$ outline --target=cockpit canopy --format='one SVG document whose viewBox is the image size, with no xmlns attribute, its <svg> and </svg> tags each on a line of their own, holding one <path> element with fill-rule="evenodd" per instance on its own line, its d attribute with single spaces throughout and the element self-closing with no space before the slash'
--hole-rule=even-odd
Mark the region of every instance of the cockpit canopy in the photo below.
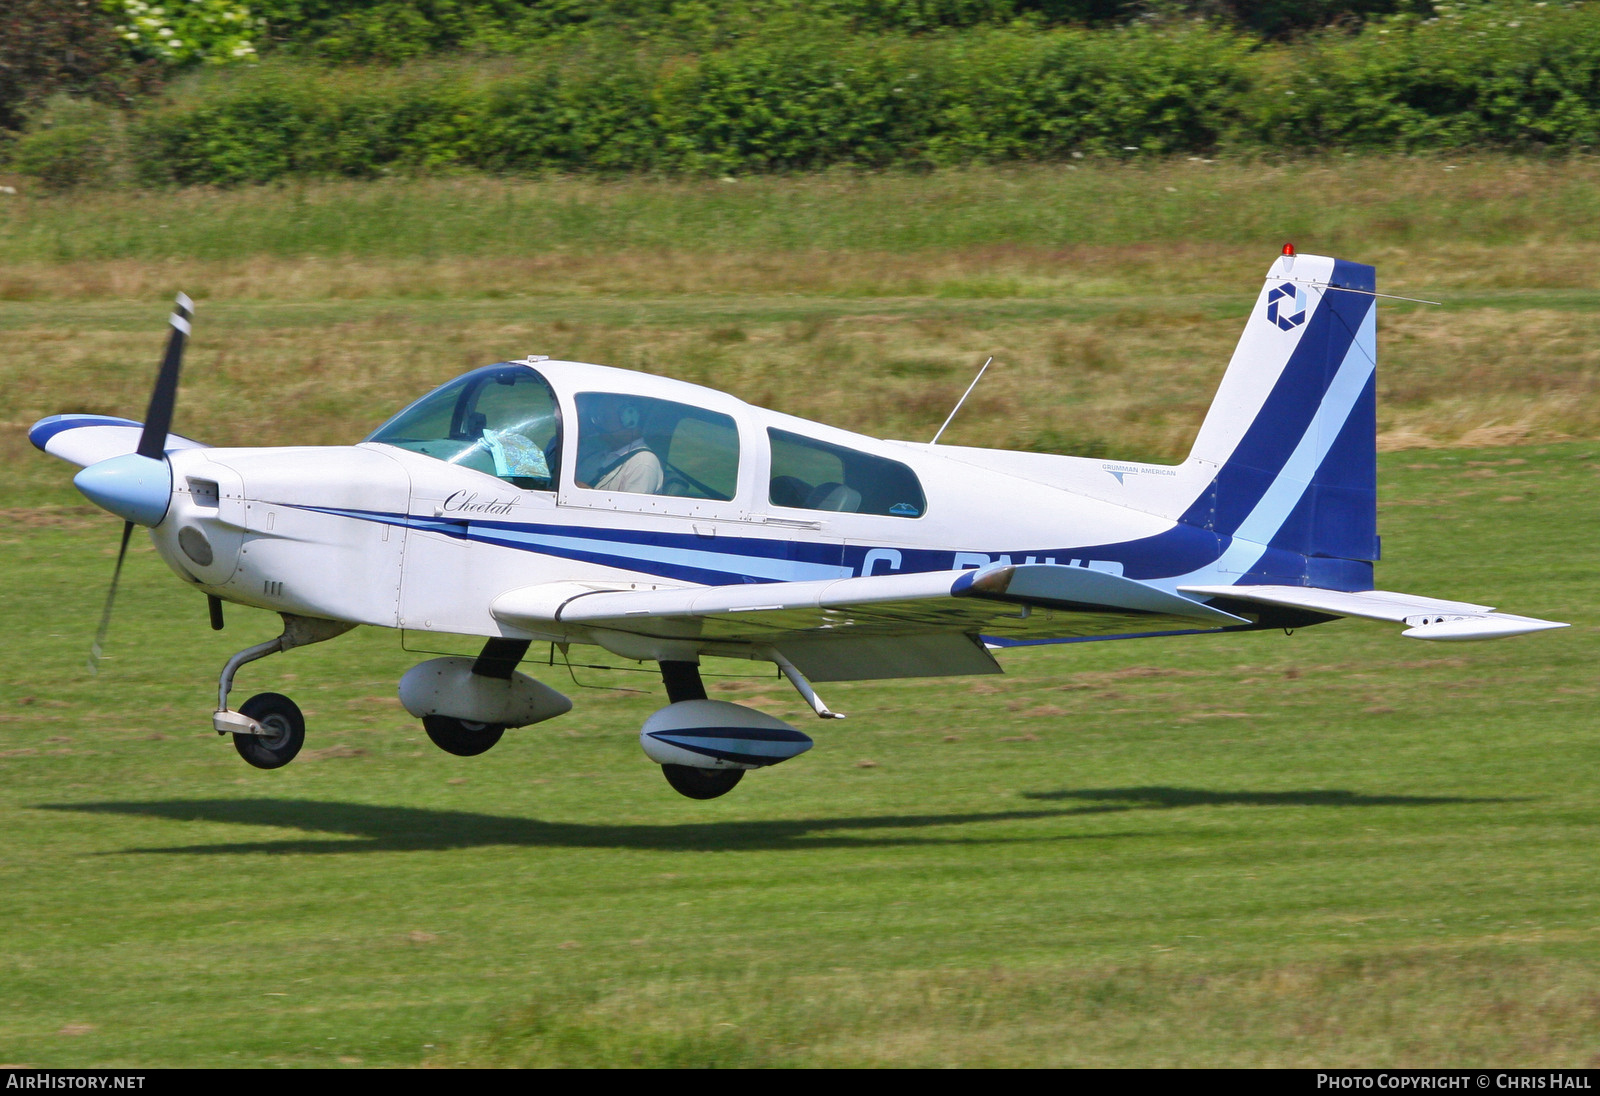
<svg viewBox="0 0 1600 1096">
<path fill-rule="evenodd" d="M 614 391 L 577 390 L 568 405 L 577 421 L 577 442 L 568 487 L 618 494 L 652 495 L 732 502 L 738 490 L 742 452 L 740 422 L 728 413 L 671 399 Z M 408 406 L 367 438 L 495 476 L 526 490 L 555 491 L 562 480 L 563 406 L 550 382 L 527 363 L 505 363 L 478 369 L 444 385 Z M 749 500 L 748 506 L 917 518 L 925 512 L 925 497 L 914 471 L 903 462 L 790 430 L 746 422 L 745 449 L 761 446 L 768 465 L 766 498 Z M 799 421 L 747 407 L 747 418 L 762 416 L 794 426 Z M 594 381 L 580 372 L 575 376 L 580 390 Z M 743 406 L 723 398 L 732 410 Z"/>
</svg>

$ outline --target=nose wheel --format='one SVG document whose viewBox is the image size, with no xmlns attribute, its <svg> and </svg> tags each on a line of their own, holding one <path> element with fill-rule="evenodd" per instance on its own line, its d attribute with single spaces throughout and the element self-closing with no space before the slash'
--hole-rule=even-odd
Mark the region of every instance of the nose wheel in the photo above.
<svg viewBox="0 0 1600 1096">
<path fill-rule="evenodd" d="M 240 707 L 239 712 L 260 724 L 269 733 L 265 734 L 234 733 L 233 738 L 235 747 L 240 756 L 251 765 L 263 769 L 275 769 L 292 761 L 303 746 L 305 734 L 304 718 L 298 706 L 285 695 L 274 693 L 262 693 L 252 697 Z"/>
</svg>

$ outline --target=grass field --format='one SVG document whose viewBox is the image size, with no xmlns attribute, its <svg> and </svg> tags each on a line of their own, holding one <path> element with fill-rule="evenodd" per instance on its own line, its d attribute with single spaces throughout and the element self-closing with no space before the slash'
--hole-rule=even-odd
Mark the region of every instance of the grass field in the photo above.
<svg viewBox="0 0 1600 1096">
<path fill-rule="evenodd" d="M 555 236 L 548 251 L 471 242 L 431 256 L 373 244 L 328 252 L 241 232 L 237 250 L 45 254 L 28 239 L 107 239 L 140 202 L 161 218 L 215 207 L 241 226 L 278 216 L 294 194 L 83 197 L 75 209 L 41 200 L 3 214 L 0 325 L 6 332 L 0 599 L 7 625 L 0 699 L 0 1062 L 35 1065 L 944 1065 L 1600 1065 L 1600 745 L 1595 730 L 1600 622 L 1593 536 L 1600 472 L 1594 401 L 1597 224 L 1584 179 L 1564 166 L 1391 164 L 1382 195 L 1306 208 L 1302 247 L 1380 261 L 1382 288 L 1450 303 L 1383 306 L 1382 585 L 1574 622 L 1571 630 L 1489 644 L 1423 645 L 1382 626 L 1348 621 L 1297 632 L 1084 645 L 1008 656 L 1006 678 L 830 686 L 845 724 L 818 725 L 774 677 L 717 678 L 714 693 L 794 719 L 819 747 L 710 804 L 679 799 L 637 748 L 638 723 L 665 700 L 651 675 L 558 669 L 532 671 L 575 697 L 577 710 L 468 760 L 436 751 L 394 699 L 397 676 L 425 655 L 370 629 L 246 668 L 238 687 L 294 694 L 310 722 L 306 752 L 284 771 L 251 770 L 207 727 L 216 673 L 228 654 L 277 630 L 267 614 L 232 610 L 223 635 L 142 543 L 131 555 L 103 673 L 81 669 L 116 546 L 117 524 L 71 491 L 69 468 L 28 448 L 20 430 L 52 410 L 142 411 L 171 288 L 204 294 L 177 426 L 215 443 L 358 438 L 400 402 L 466 367 L 535 350 L 656 369 L 802 414 L 885 433 L 928 436 L 985 353 L 1002 355 L 952 439 L 1170 457 L 1186 449 L 1280 233 L 1265 211 L 1187 238 L 1168 221 L 1091 241 L 1006 236 L 984 197 L 1004 175 L 790 182 L 819 225 L 813 239 L 781 244 L 781 180 L 738 235 Z M 592 211 L 591 191 L 682 219 L 747 185 L 561 183 L 523 184 Z M 1394 227 L 1407 206 L 1427 224 L 1426 184 L 1482 209 L 1483 235 L 1428 245 Z M 977 228 L 957 239 L 899 244 L 870 230 L 906 193 Z M 1190 165 L 1096 177 L 1104 209 L 1134 209 Z M 304 201 L 357 204 L 511 184 L 462 182 L 312 190 Z M 1024 174 L 1021 219 L 1065 225 L 1044 173 Z M 1514 218 L 1519 199 L 1572 222 L 1558 239 Z M 1358 170 L 1313 166 L 1336 184 Z M 394 240 L 416 229 L 391 211 Z"/>
</svg>

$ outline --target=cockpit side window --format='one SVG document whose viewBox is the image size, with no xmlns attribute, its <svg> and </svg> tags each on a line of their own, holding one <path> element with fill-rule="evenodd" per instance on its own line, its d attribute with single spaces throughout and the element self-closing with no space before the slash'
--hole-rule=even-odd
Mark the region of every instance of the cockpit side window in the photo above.
<svg viewBox="0 0 1600 1096">
<path fill-rule="evenodd" d="M 562 422 L 552 388 L 537 371 L 522 365 L 497 365 L 474 371 L 443 386 L 404 409 L 365 440 L 395 446 L 493 475 L 524 489 L 553 491 L 559 470 Z"/>
<path fill-rule="evenodd" d="M 578 460 L 573 478 L 576 486 L 606 491 L 731 501 L 737 486 L 739 447 L 737 425 L 731 416 L 680 403 L 625 394 L 588 392 L 575 396 L 579 422 Z"/>
<path fill-rule="evenodd" d="M 769 502 L 777 507 L 916 518 L 925 512 L 925 497 L 916 476 L 906 464 L 769 427 L 772 454 Z"/>
</svg>

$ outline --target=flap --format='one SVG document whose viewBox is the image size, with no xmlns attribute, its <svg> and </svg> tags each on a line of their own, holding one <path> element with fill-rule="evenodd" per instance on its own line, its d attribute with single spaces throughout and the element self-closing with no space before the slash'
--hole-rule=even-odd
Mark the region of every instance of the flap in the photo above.
<svg viewBox="0 0 1600 1096">
<path fill-rule="evenodd" d="M 802 636 L 784 640 L 780 650 L 812 683 L 991 674 L 1004 672 L 980 638 L 958 633 L 919 635 L 883 636 L 824 635 Z"/>
<path fill-rule="evenodd" d="M 982 597 L 1029 605 L 1089 611 L 1111 608 L 1200 620 L 1222 625 L 1249 623 L 1240 617 L 1142 582 L 1091 568 L 1045 564 L 1002 565 L 966 573 L 952 585 L 953 595 Z"/>
</svg>

